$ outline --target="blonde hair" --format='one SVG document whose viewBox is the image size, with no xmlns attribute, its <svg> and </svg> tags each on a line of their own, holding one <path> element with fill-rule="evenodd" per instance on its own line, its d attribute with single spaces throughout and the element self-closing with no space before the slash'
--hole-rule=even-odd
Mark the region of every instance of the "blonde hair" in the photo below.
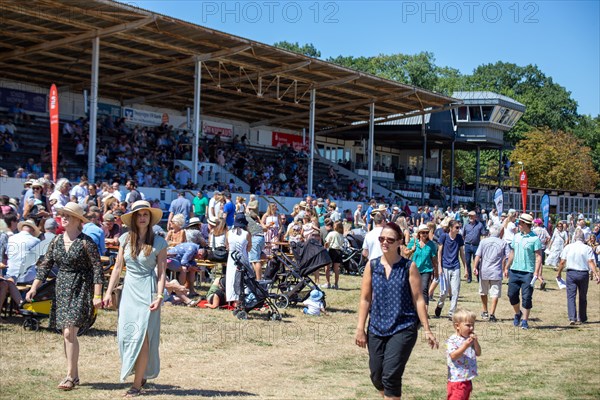
<svg viewBox="0 0 600 400">
<path fill-rule="evenodd" d="M 237 196 L 236 198 L 236 202 L 242 204 L 245 202 L 245 198 L 242 196 Z"/>
<path fill-rule="evenodd" d="M 476 315 L 475 313 L 471 311 L 466 309 L 458 308 L 453 314 L 452 318 L 452 322 L 455 324 L 463 323 L 464 322 L 474 323 L 476 320 Z"/>
</svg>

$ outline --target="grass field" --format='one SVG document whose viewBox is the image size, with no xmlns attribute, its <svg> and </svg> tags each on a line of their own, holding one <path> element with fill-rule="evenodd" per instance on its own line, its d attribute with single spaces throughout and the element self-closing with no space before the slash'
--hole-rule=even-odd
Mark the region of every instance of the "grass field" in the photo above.
<svg viewBox="0 0 600 400">
<path fill-rule="evenodd" d="M 354 345 L 360 277 L 341 276 L 341 290 L 327 290 L 328 316 L 306 317 L 298 306 L 285 309 L 283 322 L 266 321 L 266 313 L 252 312 L 248 321 L 237 321 L 230 312 L 173 306 L 162 308 L 161 352 L 162 369 L 159 377 L 148 384 L 143 397 L 161 399 L 193 398 L 302 399 L 379 399 L 369 379 L 367 352 Z M 588 297 L 589 324 L 567 327 L 565 290 L 557 290 L 553 271 L 547 270 L 545 274 L 549 281 L 547 292 L 535 291 L 530 331 L 525 331 L 512 327 L 512 312 L 506 296 L 506 286 L 496 314 L 500 321 L 496 324 L 478 320 L 475 329 L 480 339 L 482 354 L 478 361 L 480 376 L 474 380 L 474 399 L 600 399 L 600 286 L 591 282 Z M 82 385 L 72 392 L 59 392 L 55 387 L 66 372 L 61 336 L 43 329 L 36 333 L 22 330 L 20 317 L 13 317 L 0 326 L 0 399 L 107 399 L 120 398 L 132 382 L 119 383 L 120 363 L 116 339 L 116 311 L 102 311 L 88 336 L 81 337 L 80 375 Z M 421 336 L 408 363 L 403 382 L 404 399 L 444 399 L 446 389 L 445 349 L 431 350 Z M 463 280 L 459 305 L 481 313 L 476 283 L 466 284 Z M 432 318 L 430 323 L 441 343 L 453 332 L 450 320 Z"/>
</svg>

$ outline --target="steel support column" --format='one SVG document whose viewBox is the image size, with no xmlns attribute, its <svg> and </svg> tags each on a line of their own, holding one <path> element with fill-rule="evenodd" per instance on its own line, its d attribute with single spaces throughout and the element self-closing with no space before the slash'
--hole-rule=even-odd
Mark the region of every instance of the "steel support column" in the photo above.
<svg viewBox="0 0 600 400">
<path fill-rule="evenodd" d="M 87 173 L 89 182 L 95 182 L 96 152 L 97 122 L 98 87 L 100 39 L 99 37 L 95 37 L 92 41 L 92 63 L 91 80 L 90 101 L 89 124 L 88 162 L 88 171 Z"/>
<path fill-rule="evenodd" d="M 308 172 L 308 195 L 313 195 L 313 183 L 314 163 L 315 141 L 315 111 L 316 93 L 316 89 L 312 89 L 310 93 L 310 99 L 309 122 L 309 149 Z"/>
<path fill-rule="evenodd" d="M 200 119 L 201 97 L 201 76 L 202 62 L 198 60 L 195 64 L 194 85 L 193 124 L 194 140 L 192 148 L 192 181 L 195 186 L 198 182 L 198 153 L 201 123 Z"/>
<path fill-rule="evenodd" d="M 373 195 L 373 179 L 374 157 L 374 127 L 375 107 L 375 103 L 371 103 L 369 106 L 370 110 L 369 123 L 369 129 L 368 150 L 369 154 L 368 165 L 368 195 L 371 199 Z"/>
<path fill-rule="evenodd" d="M 421 132 L 423 139 L 423 151 L 422 168 L 422 172 L 421 176 L 422 180 L 421 185 L 421 205 L 425 205 L 425 182 L 426 178 L 427 150 L 427 135 L 425 127 L 425 116 L 423 113 L 421 116 Z"/>
</svg>

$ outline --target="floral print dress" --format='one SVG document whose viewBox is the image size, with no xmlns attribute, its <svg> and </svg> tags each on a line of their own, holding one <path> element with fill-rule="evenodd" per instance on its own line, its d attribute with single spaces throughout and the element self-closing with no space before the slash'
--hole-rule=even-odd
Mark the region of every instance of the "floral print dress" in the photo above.
<svg viewBox="0 0 600 400">
<path fill-rule="evenodd" d="M 65 249 L 63 234 L 56 236 L 50 243 L 44 259 L 38 268 L 36 278 L 44 282 L 54 266 L 58 267 L 55 291 L 55 299 L 52 304 L 50 319 L 50 327 L 60 330 L 70 326 L 75 326 L 81 328 L 89 328 L 93 323 L 94 310 L 93 306 L 94 284 L 103 284 L 103 275 L 99 252 L 96 244 L 88 235 L 82 233 L 72 242 L 68 252 Z"/>
</svg>

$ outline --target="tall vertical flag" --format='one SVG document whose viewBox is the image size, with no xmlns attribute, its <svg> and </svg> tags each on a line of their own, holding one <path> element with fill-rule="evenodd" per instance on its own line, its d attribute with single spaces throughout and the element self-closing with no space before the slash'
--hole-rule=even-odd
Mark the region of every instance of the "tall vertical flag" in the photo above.
<svg viewBox="0 0 600 400">
<path fill-rule="evenodd" d="M 523 213 L 527 212 L 526 211 L 527 194 L 528 184 L 528 180 L 526 172 L 523 169 L 520 174 L 520 185 L 522 197 Z"/>
<path fill-rule="evenodd" d="M 50 128 L 51 136 L 51 158 L 53 177 L 53 179 L 56 183 L 57 177 L 58 165 L 58 149 L 59 133 L 59 115 L 58 94 L 57 89 L 55 84 L 52 85 L 50 89 L 49 102 Z"/>
<path fill-rule="evenodd" d="M 542 212 L 542 217 L 544 224 L 544 225 L 547 229 L 548 226 L 549 220 L 549 214 L 550 202 L 549 197 L 546 193 L 542 198 L 540 207 Z"/>
<path fill-rule="evenodd" d="M 502 189 L 499 188 L 495 191 L 494 196 L 494 201 L 498 215 L 499 216 L 502 214 L 503 210 L 503 193 Z"/>
</svg>

